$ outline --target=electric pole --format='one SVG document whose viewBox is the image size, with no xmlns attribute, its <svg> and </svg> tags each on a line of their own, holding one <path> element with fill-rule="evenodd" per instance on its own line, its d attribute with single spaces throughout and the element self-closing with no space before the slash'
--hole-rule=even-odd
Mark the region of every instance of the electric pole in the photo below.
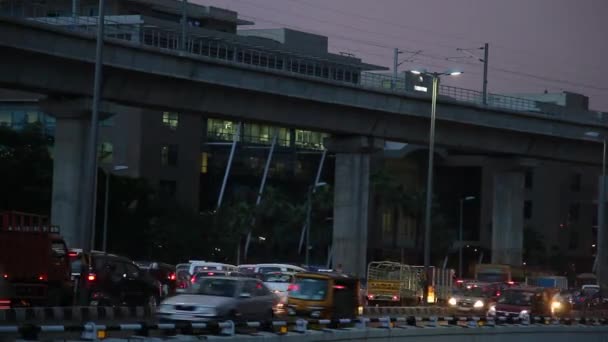
<svg viewBox="0 0 608 342">
<path fill-rule="evenodd" d="M 485 43 L 483 47 L 473 49 L 469 49 L 457 48 L 457 52 L 458 51 L 465 53 L 469 57 L 455 57 L 445 58 L 448 60 L 459 58 L 476 58 L 480 62 L 484 63 L 483 82 L 482 87 L 482 101 L 483 105 L 487 105 L 487 100 L 488 94 L 487 90 L 488 76 L 488 71 L 489 49 L 489 44 Z M 477 56 L 470 51 L 472 50 L 484 50 L 484 57 L 482 58 Z"/>
</svg>

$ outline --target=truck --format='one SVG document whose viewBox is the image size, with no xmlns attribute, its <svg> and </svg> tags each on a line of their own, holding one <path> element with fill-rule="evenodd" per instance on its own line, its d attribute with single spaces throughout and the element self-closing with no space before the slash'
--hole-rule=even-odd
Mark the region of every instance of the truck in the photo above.
<svg viewBox="0 0 608 342">
<path fill-rule="evenodd" d="M 48 216 L 12 211 L 0 212 L 0 275 L 2 280 L 0 284 L 0 309 L 28 306 L 52 306 L 71 305 L 73 294 L 73 286 L 67 248 L 64 240 L 59 234 L 59 228 L 49 224 Z"/>
<path fill-rule="evenodd" d="M 508 283 L 512 282 L 512 271 L 511 266 L 507 265 L 497 264 L 478 264 L 475 268 L 475 280 L 481 282 L 491 282 L 489 283 L 497 282 Z"/>
<path fill-rule="evenodd" d="M 408 265 L 390 261 L 375 261 L 368 264 L 367 281 L 367 305 L 392 306 L 398 305 L 403 306 L 416 305 L 420 303 L 423 297 L 425 278 L 424 266 Z M 451 292 L 454 270 L 440 269 L 431 266 L 430 271 L 431 277 L 429 285 L 429 293 L 427 299 L 428 303 L 433 303 L 447 301 Z"/>
<path fill-rule="evenodd" d="M 568 281 L 566 277 L 562 276 L 540 276 L 536 277 L 530 277 L 526 278 L 526 284 L 529 286 L 539 287 L 546 288 L 555 288 L 560 290 L 564 290 L 568 289 Z"/>
</svg>

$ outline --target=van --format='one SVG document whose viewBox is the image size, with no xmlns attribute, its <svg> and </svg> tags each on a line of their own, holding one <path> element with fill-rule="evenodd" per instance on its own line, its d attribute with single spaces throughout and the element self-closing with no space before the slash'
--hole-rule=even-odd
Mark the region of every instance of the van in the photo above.
<svg viewBox="0 0 608 342">
<path fill-rule="evenodd" d="M 234 265 L 222 263 L 212 262 L 197 260 L 189 260 L 189 269 L 188 271 L 190 275 L 194 275 L 194 274 L 206 271 L 238 271 L 238 268 Z"/>
<path fill-rule="evenodd" d="M 305 272 L 306 270 L 304 268 L 288 264 L 279 264 L 266 263 L 262 264 L 257 264 L 239 265 L 238 268 L 240 272 L 245 273 L 259 273 L 263 274 L 271 272 L 293 272 L 291 273 Z"/>
</svg>

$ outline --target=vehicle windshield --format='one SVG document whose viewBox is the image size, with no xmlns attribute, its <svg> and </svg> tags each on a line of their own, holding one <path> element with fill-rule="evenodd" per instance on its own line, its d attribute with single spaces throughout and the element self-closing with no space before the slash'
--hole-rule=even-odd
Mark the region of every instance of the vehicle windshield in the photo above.
<svg viewBox="0 0 608 342">
<path fill-rule="evenodd" d="M 216 276 L 227 276 L 226 272 L 223 272 L 212 271 L 208 272 L 200 272 L 195 274 L 195 278 L 197 279 L 205 277 Z"/>
<path fill-rule="evenodd" d="M 534 292 L 522 291 L 505 291 L 502 295 L 498 302 L 502 304 L 516 305 L 521 306 L 528 306 L 532 304 L 532 300 L 535 294 Z"/>
<path fill-rule="evenodd" d="M 263 282 L 279 283 L 291 283 L 293 280 L 293 276 L 289 274 L 274 273 L 268 273 L 270 274 L 265 274 L 261 277 Z"/>
<path fill-rule="evenodd" d="M 193 285 L 189 292 L 193 294 L 214 296 L 225 297 L 234 297 L 236 292 L 238 281 L 229 279 L 224 279 L 204 278 L 199 281 Z"/>
<path fill-rule="evenodd" d="M 80 258 L 72 258 L 70 262 L 71 270 L 72 273 L 76 274 L 80 274 L 81 273 L 82 261 L 81 262 Z"/>
<path fill-rule="evenodd" d="M 323 279 L 307 278 L 296 278 L 296 282 L 289 294 L 289 296 L 296 299 L 313 300 L 324 300 L 327 294 L 328 280 Z"/>
<path fill-rule="evenodd" d="M 582 290 L 582 294 L 585 296 L 590 296 L 595 294 L 599 292 L 599 288 L 597 287 L 587 287 L 583 289 Z"/>
<path fill-rule="evenodd" d="M 465 297 L 484 297 L 488 295 L 488 293 L 484 291 L 484 289 L 480 287 L 474 287 L 468 288 L 464 287 L 466 288 L 460 288 L 453 291 L 454 295 L 457 295 Z"/>
</svg>

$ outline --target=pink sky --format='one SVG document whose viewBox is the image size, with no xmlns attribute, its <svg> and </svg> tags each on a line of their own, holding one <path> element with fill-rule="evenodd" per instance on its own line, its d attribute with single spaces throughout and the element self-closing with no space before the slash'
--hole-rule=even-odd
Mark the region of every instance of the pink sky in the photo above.
<svg viewBox="0 0 608 342">
<path fill-rule="evenodd" d="M 456 67 L 465 72 L 460 78 L 443 79 L 442 83 L 481 91 L 483 64 L 473 59 L 445 60 L 446 57 L 464 56 L 456 48 L 477 48 L 487 41 L 490 45 L 488 90 L 494 93 L 531 93 L 568 91 L 585 94 L 590 97 L 590 107 L 595 110 L 608 111 L 608 30 L 604 17 L 608 14 L 608 0 L 342 0 L 191 0 L 203 5 L 211 5 L 238 11 L 241 18 L 256 22 L 256 28 L 287 27 L 329 36 L 330 52 L 350 52 L 367 62 L 392 67 L 394 47 L 409 51 L 423 50 L 423 55 L 401 65 L 400 70 L 406 70 L 415 67 L 425 67 L 429 70 L 442 71 Z M 480 57 L 484 51 L 476 50 Z M 402 60 L 409 56 L 403 53 Z"/>
</svg>

